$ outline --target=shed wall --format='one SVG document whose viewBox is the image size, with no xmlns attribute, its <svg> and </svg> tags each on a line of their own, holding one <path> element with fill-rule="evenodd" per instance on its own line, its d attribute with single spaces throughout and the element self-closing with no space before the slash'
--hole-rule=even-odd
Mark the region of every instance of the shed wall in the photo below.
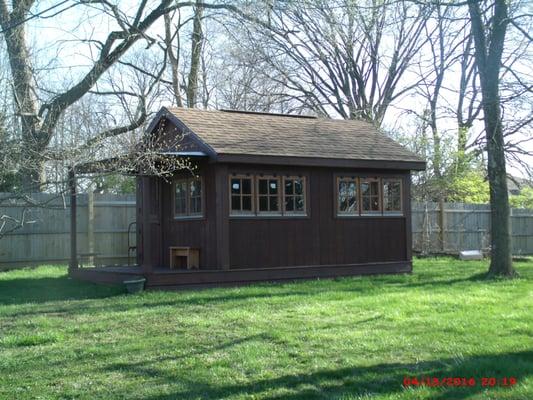
<svg viewBox="0 0 533 400">
<path fill-rule="evenodd" d="M 312 265 L 333 265 L 410 260 L 410 253 L 407 248 L 406 229 L 406 220 L 410 217 L 406 211 L 403 216 L 385 216 L 335 217 L 335 174 L 360 174 L 364 176 L 401 176 L 403 180 L 404 193 L 408 192 L 409 174 L 390 173 L 385 171 L 339 170 L 327 168 L 289 169 L 265 168 L 257 169 L 250 167 L 241 166 L 228 169 L 230 173 L 258 172 L 284 174 L 299 174 L 307 177 L 308 185 L 308 217 L 276 218 L 269 217 L 229 218 L 230 268 L 251 268 Z M 408 210 L 409 197 L 404 195 L 404 209 Z"/>
<path fill-rule="evenodd" d="M 152 247 L 140 252 L 145 257 L 144 264 L 154 267 L 169 266 L 169 246 L 187 246 L 200 248 L 200 265 L 202 269 L 224 269 L 228 264 L 230 269 L 323 265 L 337 265 L 400 261 L 407 261 L 411 259 L 408 227 L 410 223 L 409 185 L 410 179 L 409 172 L 378 170 L 346 170 L 318 167 L 281 167 L 250 165 L 229 165 L 206 162 L 200 165 L 199 172 L 203 177 L 204 217 L 191 219 L 175 219 L 173 213 L 173 184 L 157 178 L 142 178 L 143 208 L 139 209 L 144 235 L 139 235 L 139 244 Z M 233 174 L 261 174 L 304 175 L 307 181 L 307 216 L 297 217 L 229 217 L 229 177 Z M 403 194 L 404 216 L 381 216 L 337 217 L 335 209 L 335 179 L 338 174 L 346 175 L 399 177 L 403 179 Z M 160 199 L 160 208 L 157 214 L 149 211 L 157 208 L 150 204 L 156 199 Z M 152 190 L 160 190 L 159 196 L 153 194 Z"/>
</svg>

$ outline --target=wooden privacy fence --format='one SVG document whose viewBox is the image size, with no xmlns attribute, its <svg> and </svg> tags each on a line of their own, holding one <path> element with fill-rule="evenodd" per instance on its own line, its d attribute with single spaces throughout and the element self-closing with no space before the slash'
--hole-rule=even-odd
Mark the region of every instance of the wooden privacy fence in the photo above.
<svg viewBox="0 0 533 400">
<path fill-rule="evenodd" d="M 68 263 L 70 247 L 69 234 L 70 210 L 68 197 L 62 198 L 48 194 L 38 194 L 30 196 L 38 206 L 32 207 L 17 201 L 0 207 L 0 217 L 6 215 L 19 220 L 23 215 L 27 223 L 21 228 L 5 235 L 0 241 L 0 268 L 48 263 L 52 264 Z M 429 203 L 413 203 L 413 247 L 415 251 L 431 253 L 446 253 L 455 254 L 462 250 L 487 249 L 489 245 L 490 225 L 490 209 L 488 205 L 476 205 L 456 203 Z M 99 253 L 100 262 L 108 264 L 123 264 L 128 263 L 128 225 L 135 220 L 135 195 L 96 195 L 79 194 L 77 214 L 78 220 L 78 253 Z M 513 253 L 519 255 L 533 254 L 533 210 L 513 209 L 511 218 L 512 230 Z M 135 229 L 133 229 L 129 242 L 135 245 Z M 9 229 L 12 223 L 8 219 L 4 229 Z"/>
<path fill-rule="evenodd" d="M 426 202 L 426 203 L 412 203 L 412 219 L 413 249 L 418 252 L 455 254 L 463 250 L 489 250 L 490 242 L 490 206 L 485 204 L 441 203 Z M 533 209 L 511 209 L 511 218 L 512 247 L 514 255 L 533 255 Z"/>
<path fill-rule="evenodd" d="M 0 205 L 0 217 L 4 215 L 20 220 L 23 216 L 26 222 L 22 227 L 11 232 L 0 238 L 0 267 L 48 264 L 68 263 L 70 254 L 70 211 L 68 195 L 64 198 L 44 193 L 30 195 L 37 206 L 32 208 L 26 203 L 19 201 Z M 108 264 L 124 264 L 128 262 L 128 225 L 136 220 L 135 209 L 135 195 L 93 194 L 95 195 L 79 194 L 77 202 L 77 232 L 79 253 L 98 253 L 100 262 Z M 129 239 L 135 246 L 135 228 Z M 4 231 L 14 224 L 8 220 Z"/>
</svg>

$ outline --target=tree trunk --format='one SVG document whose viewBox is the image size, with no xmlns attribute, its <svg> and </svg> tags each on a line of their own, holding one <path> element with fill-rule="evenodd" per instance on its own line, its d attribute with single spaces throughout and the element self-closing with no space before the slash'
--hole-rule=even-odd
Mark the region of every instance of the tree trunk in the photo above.
<svg viewBox="0 0 533 400">
<path fill-rule="evenodd" d="M 40 191 L 44 179 L 44 164 L 42 153 L 46 146 L 43 142 L 39 132 L 40 126 L 37 114 L 37 108 L 32 79 L 32 72 L 30 68 L 30 57 L 26 45 L 24 23 L 8 30 L 5 34 L 5 39 L 13 83 L 13 91 L 16 109 L 20 122 L 19 131 L 24 144 L 21 163 L 21 182 L 25 191 Z"/>
<path fill-rule="evenodd" d="M 165 44 L 170 65 L 171 69 L 172 79 L 172 89 L 174 93 L 174 98 L 178 107 L 183 107 L 183 104 L 179 84 L 179 57 L 180 47 L 179 36 L 179 32 L 176 33 L 176 37 L 178 42 L 177 51 L 175 55 L 172 46 L 171 23 L 172 23 L 171 18 L 169 14 L 164 14 L 165 34 Z"/>
<path fill-rule="evenodd" d="M 500 71 L 508 19 L 507 12 L 507 5 L 505 0 L 494 0 L 494 14 L 490 21 L 490 29 L 485 28 L 478 0 L 470 0 L 468 4 L 475 46 L 475 59 L 479 71 L 487 149 L 488 160 L 487 164 L 490 190 L 491 218 L 491 261 L 488 276 L 514 276 L 515 272 L 512 265 L 510 227 L 510 211 L 507 186 L 507 180 L 503 131 L 501 120 L 501 107 L 499 95 Z"/>
<path fill-rule="evenodd" d="M 191 63 L 188 77 L 187 92 L 187 99 L 188 107 L 195 107 L 197 102 L 198 86 L 198 78 L 200 67 L 202 47 L 203 47 L 203 34 L 202 27 L 203 7 L 200 0 L 197 0 L 194 12 L 194 16 L 191 51 Z"/>
<path fill-rule="evenodd" d="M 512 264 L 510 226 L 510 210 L 508 194 L 506 168 L 502 127 L 499 117 L 500 109 L 499 104 L 490 103 L 483 106 L 485 116 L 484 119 L 487 132 L 488 173 L 490 189 L 491 219 L 491 262 L 489 271 L 489 275 L 498 275 L 511 276 L 515 274 Z"/>
<path fill-rule="evenodd" d="M 467 169 L 468 163 L 468 159 L 466 151 L 466 146 L 468 138 L 469 127 L 459 124 L 457 134 L 457 151 L 455 163 L 455 173 L 458 175 L 462 175 Z"/>
<path fill-rule="evenodd" d="M 442 175 L 441 173 L 442 163 L 441 158 L 442 154 L 441 145 L 441 139 L 439 134 L 436 128 L 432 127 L 433 151 L 433 166 L 434 174 L 436 178 L 440 179 Z"/>
</svg>

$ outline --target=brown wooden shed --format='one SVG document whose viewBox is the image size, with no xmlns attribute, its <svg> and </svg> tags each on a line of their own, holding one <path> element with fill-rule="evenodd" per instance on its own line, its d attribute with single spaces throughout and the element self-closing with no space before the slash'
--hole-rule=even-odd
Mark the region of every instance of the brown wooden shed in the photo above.
<svg viewBox="0 0 533 400">
<path fill-rule="evenodd" d="M 166 156 L 187 157 L 195 167 L 195 171 L 177 170 L 169 180 L 153 176 L 137 176 L 137 274 L 142 273 L 151 287 L 224 284 L 269 280 L 344 276 L 363 274 L 408 272 L 412 271 L 410 191 L 411 171 L 426 168 L 423 160 L 365 122 L 324 119 L 312 117 L 227 110 L 214 111 L 180 108 L 163 108 L 152 121 L 147 133 L 177 144 L 163 149 Z M 73 268 L 73 274 L 82 277 L 79 269 Z"/>
</svg>

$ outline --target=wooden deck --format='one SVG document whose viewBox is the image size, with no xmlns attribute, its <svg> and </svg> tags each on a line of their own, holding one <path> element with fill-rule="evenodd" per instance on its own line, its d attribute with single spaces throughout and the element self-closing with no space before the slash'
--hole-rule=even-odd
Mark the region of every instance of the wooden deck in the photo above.
<svg viewBox="0 0 533 400">
<path fill-rule="evenodd" d="M 112 266 L 92 268 L 81 268 L 69 270 L 69 276 L 75 279 L 97 283 L 108 284 L 121 284 L 125 280 L 141 276 L 146 278 L 146 289 L 178 289 L 202 287 L 239 285 L 265 281 L 282 281 L 302 279 L 331 278 L 342 276 L 350 276 L 374 274 L 407 273 L 412 272 L 412 265 L 410 261 L 403 262 L 392 262 L 340 265 L 308 266 L 243 269 L 215 270 L 202 269 L 198 270 L 171 270 L 167 268 L 159 268 L 150 273 L 143 273 L 139 266 Z"/>
</svg>

